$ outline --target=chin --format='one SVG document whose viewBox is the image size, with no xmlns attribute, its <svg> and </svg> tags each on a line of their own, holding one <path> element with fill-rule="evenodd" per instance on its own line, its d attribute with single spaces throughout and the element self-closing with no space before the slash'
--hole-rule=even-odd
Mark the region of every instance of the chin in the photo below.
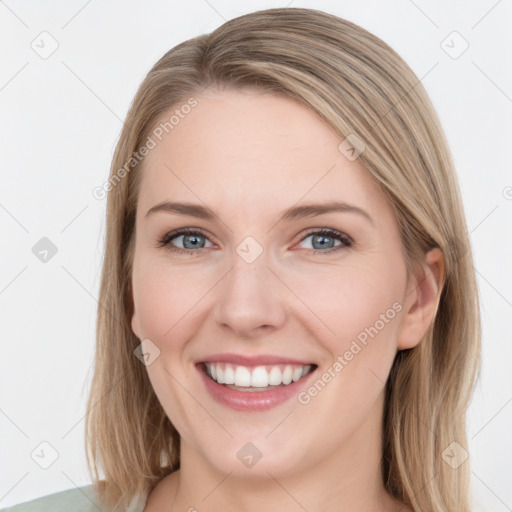
<svg viewBox="0 0 512 512">
<path fill-rule="evenodd" d="M 285 446 L 272 442 L 261 435 L 260 440 L 248 441 L 248 436 L 232 439 L 228 442 L 218 446 L 218 450 L 214 453 L 208 452 L 202 455 L 209 460 L 210 464 L 223 474 L 228 474 L 232 477 L 244 479 L 267 479 L 273 477 L 277 478 L 289 475 L 299 470 L 304 463 L 304 449 L 299 446 L 295 447 L 290 443 Z"/>
</svg>

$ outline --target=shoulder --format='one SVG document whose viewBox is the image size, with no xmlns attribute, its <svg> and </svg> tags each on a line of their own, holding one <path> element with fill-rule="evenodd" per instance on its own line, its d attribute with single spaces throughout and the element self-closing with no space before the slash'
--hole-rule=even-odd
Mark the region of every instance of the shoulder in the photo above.
<svg viewBox="0 0 512 512">
<path fill-rule="evenodd" d="M 86 512 L 93 511 L 97 512 L 98 508 L 95 504 L 96 497 L 93 488 L 93 484 L 87 486 L 70 489 L 60 492 L 48 495 L 4 509 L 1 509 L 0 512 L 41 512 L 46 511 L 59 512 L 63 512 L 72 510 L 76 512 Z"/>
<path fill-rule="evenodd" d="M 48 495 L 26 502 L 9 507 L 0 509 L 0 512 L 97 512 L 100 510 L 99 503 L 93 484 L 85 486 L 71 489 Z M 134 498 L 130 504 L 128 512 L 143 512 L 147 496 L 141 495 Z"/>
<path fill-rule="evenodd" d="M 159 481 L 150 494 L 149 494 L 144 512 L 160 512 L 166 505 L 168 506 L 169 502 L 173 500 L 176 492 L 179 478 L 179 470 L 176 470 Z"/>
</svg>

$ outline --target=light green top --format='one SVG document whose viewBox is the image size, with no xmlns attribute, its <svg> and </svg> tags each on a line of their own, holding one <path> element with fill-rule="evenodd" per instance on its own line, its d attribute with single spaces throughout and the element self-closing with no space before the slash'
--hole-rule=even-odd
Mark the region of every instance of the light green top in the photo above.
<svg viewBox="0 0 512 512">
<path fill-rule="evenodd" d="M 0 509 L 0 512 L 106 512 L 100 505 L 92 484 L 87 486 L 70 489 L 38 498 L 31 501 L 15 505 L 8 508 Z M 126 512 L 143 512 L 147 499 L 147 493 L 135 496 L 130 504 Z"/>
</svg>

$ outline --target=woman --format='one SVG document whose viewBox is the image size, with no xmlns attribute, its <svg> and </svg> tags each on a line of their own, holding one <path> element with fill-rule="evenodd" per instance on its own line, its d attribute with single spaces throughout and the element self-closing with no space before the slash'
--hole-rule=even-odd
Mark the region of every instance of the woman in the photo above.
<svg viewBox="0 0 512 512">
<path fill-rule="evenodd" d="M 107 233 L 98 315 L 96 368 L 88 406 L 87 437 L 96 494 L 105 510 L 196 510 L 421 511 L 450 512 L 469 510 L 469 465 L 464 417 L 479 368 L 480 326 L 478 296 L 462 202 L 446 139 L 423 86 L 405 62 L 384 42 L 350 22 L 316 10 L 291 8 L 260 11 L 230 20 L 215 31 L 177 45 L 157 62 L 141 85 L 128 114 L 116 151 L 108 184 Z"/>
</svg>

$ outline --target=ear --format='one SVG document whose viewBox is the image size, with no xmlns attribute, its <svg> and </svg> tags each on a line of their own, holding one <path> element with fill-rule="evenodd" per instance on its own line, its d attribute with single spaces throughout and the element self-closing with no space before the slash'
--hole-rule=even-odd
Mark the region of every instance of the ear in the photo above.
<svg viewBox="0 0 512 512">
<path fill-rule="evenodd" d="M 444 259 L 441 249 L 437 247 L 428 252 L 422 265 L 415 275 L 409 277 L 404 298 L 404 311 L 397 338 L 397 350 L 409 349 L 417 346 L 435 319 L 444 282 Z"/>
<path fill-rule="evenodd" d="M 135 304 L 133 296 L 133 288 L 134 287 L 130 286 L 130 293 L 132 308 L 131 328 L 134 333 L 136 337 L 140 339 L 140 327 L 138 319 L 138 316 L 135 308 Z"/>
</svg>

